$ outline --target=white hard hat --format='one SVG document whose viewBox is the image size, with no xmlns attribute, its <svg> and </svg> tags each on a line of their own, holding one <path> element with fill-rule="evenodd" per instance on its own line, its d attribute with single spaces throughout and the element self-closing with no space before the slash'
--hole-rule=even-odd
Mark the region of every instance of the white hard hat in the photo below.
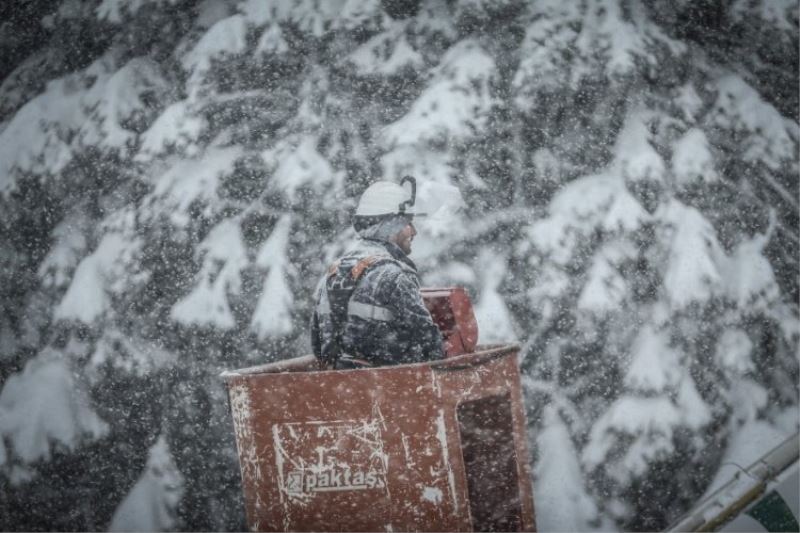
<svg viewBox="0 0 800 533">
<path fill-rule="evenodd" d="M 369 186 L 361 196 L 354 216 L 370 217 L 394 214 L 419 215 L 414 209 L 414 205 L 416 198 L 416 183 L 413 177 L 404 177 L 401 183 L 411 182 L 412 186 L 410 191 L 395 183 L 387 181 L 378 181 Z"/>
</svg>

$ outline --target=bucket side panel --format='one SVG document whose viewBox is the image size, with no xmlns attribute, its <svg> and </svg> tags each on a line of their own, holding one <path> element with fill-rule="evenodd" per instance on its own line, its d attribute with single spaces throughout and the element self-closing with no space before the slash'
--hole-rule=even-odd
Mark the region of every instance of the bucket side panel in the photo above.
<svg viewBox="0 0 800 533">
<path fill-rule="evenodd" d="M 415 467 L 408 468 L 405 450 L 422 448 L 418 441 L 419 435 L 431 434 L 433 425 L 427 414 L 417 406 L 421 392 L 417 392 L 419 376 L 425 374 L 430 384 L 430 371 L 397 368 L 378 372 L 362 371 L 272 375 L 258 376 L 253 380 L 256 432 L 265 475 L 270 478 L 269 487 L 262 486 L 262 499 L 268 494 L 280 502 L 280 508 L 273 508 L 259 518 L 260 527 L 271 530 L 334 530 L 371 531 L 417 529 L 440 529 L 441 523 L 419 528 L 424 522 L 414 521 L 409 510 L 418 506 L 408 501 L 407 485 L 415 485 Z M 426 455 L 418 456 L 415 451 L 412 459 L 427 472 L 431 469 Z M 435 454 L 436 450 L 429 446 L 427 452 Z"/>
<path fill-rule="evenodd" d="M 448 421 L 449 413 L 441 404 L 441 390 L 430 367 L 424 367 L 413 372 L 387 373 L 381 376 L 381 405 L 386 422 L 387 438 L 390 448 L 390 473 L 392 492 L 392 518 L 396 529 L 416 531 L 463 531 L 469 527 L 469 519 L 464 514 L 466 495 L 463 472 L 459 470 L 460 465 L 457 441 L 452 441 L 452 422 Z"/>
<path fill-rule="evenodd" d="M 465 401 L 458 405 L 458 414 L 462 450 L 466 471 L 469 491 L 470 507 L 474 528 L 480 531 L 519 531 L 522 527 L 516 451 L 514 447 L 514 440 L 508 437 L 513 433 L 510 394 Z"/>
<path fill-rule="evenodd" d="M 327 372 L 243 373 L 228 381 L 250 528 L 269 531 L 467 531 L 473 528 L 462 444 L 457 413 L 460 403 L 493 395 L 510 395 L 514 430 L 512 437 L 516 450 L 523 529 L 534 529 L 527 453 L 524 443 L 524 420 L 516 359 L 506 346 L 447 361 L 439 365 L 408 365 L 376 369 Z"/>
<path fill-rule="evenodd" d="M 536 522 L 535 506 L 533 494 L 533 474 L 530 461 L 531 457 L 527 437 L 527 423 L 519 371 L 514 356 L 513 365 L 509 370 L 512 386 L 510 390 L 511 394 L 514 434 L 514 442 L 519 459 L 518 468 L 520 501 L 522 506 L 522 530 L 527 531 L 537 531 Z"/>
<path fill-rule="evenodd" d="M 456 412 L 460 405 L 492 397 L 507 397 L 510 402 L 511 419 L 505 430 L 510 433 L 505 437 L 514 445 L 508 448 L 510 454 L 513 447 L 514 462 L 516 470 L 515 475 L 509 476 L 508 482 L 516 484 L 518 490 L 511 490 L 508 494 L 515 494 L 521 511 L 517 527 L 527 531 L 535 531 L 535 525 L 531 476 L 526 439 L 526 425 L 521 393 L 520 378 L 516 360 L 516 351 L 496 358 L 489 358 L 480 364 L 468 366 L 443 367 L 435 371 L 442 391 L 441 403 L 447 411 Z M 479 485 L 473 489 L 472 498 L 485 498 L 489 500 L 495 495 L 489 495 L 490 487 Z M 478 517 L 472 517 L 471 528 L 478 527 L 475 521 Z M 455 432 L 459 432 L 458 420 L 454 420 Z M 496 350 L 498 355 L 507 350 L 501 347 Z M 466 457 L 470 462 L 474 462 L 475 457 Z M 472 436 L 471 439 L 474 446 L 477 437 Z M 466 459 L 463 453 L 460 458 L 462 462 Z M 456 441 L 465 437 L 455 436 Z M 483 496 L 482 491 L 488 492 Z"/>
<path fill-rule="evenodd" d="M 258 455 L 253 422 L 253 413 L 248 384 L 234 379 L 229 385 L 228 390 L 230 407 L 236 441 L 245 500 L 245 506 L 248 522 L 253 530 L 259 530 L 259 522 L 258 518 L 265 503 L 262 498 L 263 494 L 260 485 L 263 478 L 261 467 L 261 460 Z"/>
</svg>

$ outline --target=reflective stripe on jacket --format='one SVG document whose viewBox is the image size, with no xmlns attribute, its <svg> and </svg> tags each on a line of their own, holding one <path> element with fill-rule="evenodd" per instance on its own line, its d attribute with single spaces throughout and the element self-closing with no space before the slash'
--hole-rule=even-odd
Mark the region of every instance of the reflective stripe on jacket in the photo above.
<svg viewBox="0 0 800 533">
<path fill-rule="evenodd" d="M 342 353 L 368 361 L 376 365 L 397 364 L 439 359 L 443 357 L 441 334 L 433 322 L 421 298 L 419 278 L 414 264 L 395 244 L 371 239 L 361 239 L 354 248 L 334 263 L 317 287 L 316 306 L 311 323 L 312 344 L 315 355 L 326 364 L 334 364 Z"/>
</svg>

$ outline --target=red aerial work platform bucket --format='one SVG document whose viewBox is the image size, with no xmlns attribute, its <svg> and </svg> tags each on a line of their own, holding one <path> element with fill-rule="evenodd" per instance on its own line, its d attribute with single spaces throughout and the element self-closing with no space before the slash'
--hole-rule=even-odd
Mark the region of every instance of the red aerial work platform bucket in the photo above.
<svg viewBox="0 0 800 533">
<path fill-rule="evenodd" d="M 517 358 L 518 345 L 479 346 L 477 351 L 434 362 L 350 370 L 321 370 L 313 355 L 225 373 L 238 448 L 248 524 L 254 531 L 535 531 L 532 489 Z M 443 305 L 451 311 L 459 306 Z"/>
</svg>

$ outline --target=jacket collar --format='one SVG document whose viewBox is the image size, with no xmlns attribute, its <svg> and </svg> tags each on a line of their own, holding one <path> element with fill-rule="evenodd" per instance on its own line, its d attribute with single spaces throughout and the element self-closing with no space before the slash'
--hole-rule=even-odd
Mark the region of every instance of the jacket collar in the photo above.
<svg viewBox="0 0 800 533">
<path fill-rule="evenodd" d="M 395 259 L 409 266 L 415 271 L 417 270 L 415 263 L 403 251 L 400 247 L 393 243 L 379 239 L 369 238 L 362 238 L 363 240 L 380 245 Z"/>
</svg>

